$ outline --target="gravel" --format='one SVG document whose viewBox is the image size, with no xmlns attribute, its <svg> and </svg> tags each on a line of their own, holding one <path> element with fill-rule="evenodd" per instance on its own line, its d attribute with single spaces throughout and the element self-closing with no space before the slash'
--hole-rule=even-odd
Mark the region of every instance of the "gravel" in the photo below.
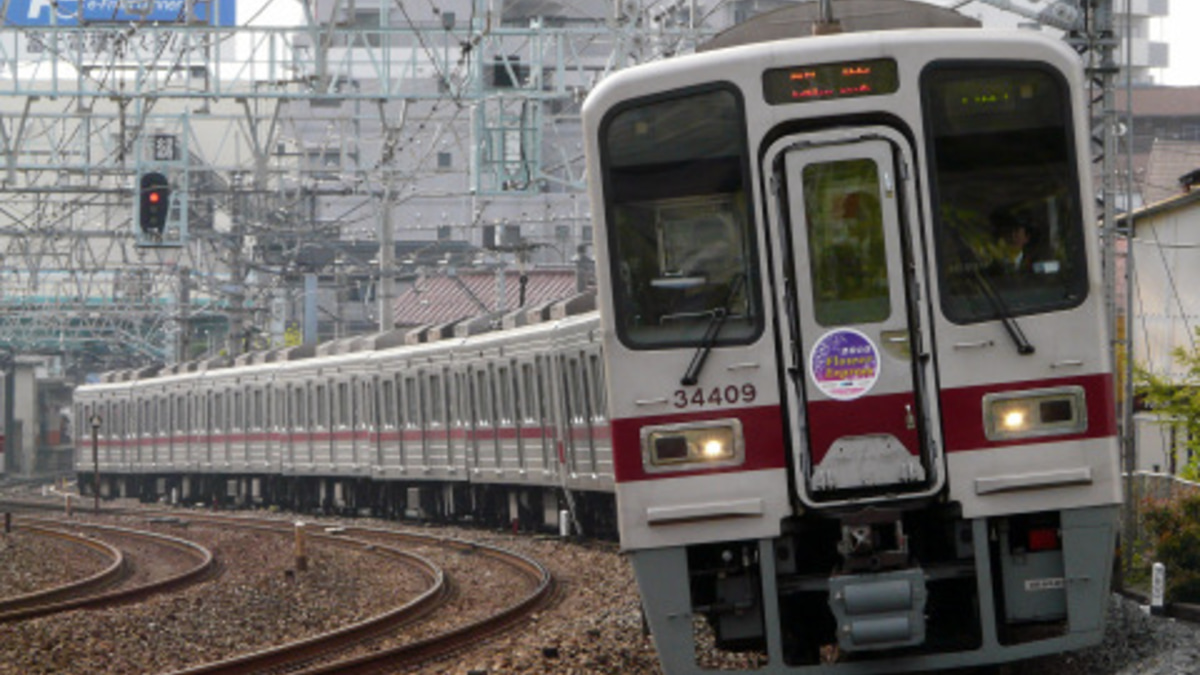
<svg viewBox="0 0 1200 675">
<path fill-rule="evenodd" d="M 375 614 L 420 591 L 424 582 L 416 575 L 368 553 L 312 545 L 310 571 L 290 577 L 291 549 L 280 537 L 192 525 L 186 532 L 172 532 L 212 548 L 222 561 L 223 575 L 202 585 L 115 610 L 79 612 L 0 627 L 0 674 L 75 673 L 162 673 L 326 630 Z M 552 537 L 518 536 L 474 529 L 419 527 L 359 520 L 351 524 L 399 528 L 493 544 L 525 553 L 550 567 L 560 586 L 558 600 L 524 629 L 495 638 L 433 665 L 411 671 L 466 675 L 601 674 L 648 675 L 660 673 L 651 641 L 643 633 L 635 582 L 628 560 L 612 546 L 571 544 Z M 1151 616 L 1134 602 L 1113 595 L 1105 643 L 1089 650 L 1012 664 L 1011 675 L 1179 675 L 1200 673 L 1200 630 L 1194 625 Z M 14 545 L 11 537 L 0 544 L 1 586 L 17 572 L 10 568 L 48 558 L 13 555 Z M 460 576 L 472 570 L 471 558 L 462 555 L 451 573 Z M 509 579 L 492 595 L 509 597 L 517 592 Z M 70 565 L 74 553 L 59 547 L 55 562 Z M 80 573 L 77 569 L 46 577 L 47 581 Z M 481 572 L 480 577 L 504 577 L 500 572 Z M 466 614 L 465 603 L 449 615 Z"/>
<path fill-rule="evenodd" d="M 6 599 L 79 581 L 100 571 L 112 563 L 99 553 L 55 537 L 35 534 L 17 529 L 8 534 L 0 534 L 0 599 Z"/>
<path fill-rule="evenodd" d="M 1033 675 L 1037 673 L 1050 673 L 1066 675 L 1195 675 L 1200 672 L 1200 626 L 1169 618 L 1152 616 L 1145 607 L 1133 601 L 1114 594 L 1110 600 L 1105 640 L 1098 646 L 1072 654 L 1036 659 L 1022 663 L 1013 675 Z"/>
<path fill-rule="evenodd" d="M 210 548 L 221 562 L 221 575 L 202 584 L 114 609 L 69 612 L 0 627 L 0 673 L 7 675 L 133 673 L 162 673 L 226 658 L 325 631 L 373 616 L 422 591 L 426 582 L 415 573 L 366 551 L 310 544 L 308 572 L 291 574 L 294 561 L 291 544 L 278 535 L 193 525 L 185 533 L 171 532 Z M 149 529 L 143 521 L 120 521 L 122 526 Z"/>
</svg>

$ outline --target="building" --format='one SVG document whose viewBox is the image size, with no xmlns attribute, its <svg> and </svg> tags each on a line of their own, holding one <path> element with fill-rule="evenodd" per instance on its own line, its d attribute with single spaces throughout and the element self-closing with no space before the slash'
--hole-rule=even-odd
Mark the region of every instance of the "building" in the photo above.
<svg viewBox="0 0 1200 675">
<path fill-rule="evenodd" d="M 1153 39 L 1153 23 L 1169 15 L 1169 0 L 1112 0 L 1114 33 L 1122 42 L 1113 57 L 1124 68 L 1129 58 L 1129 72 L 1133 85 L 1154 85 L 1154 71 L 1168 66 L 1170 58 L 1169 44 Z M 1031 0 L 937 0 L 938 4 L 955 7 L 959 12 L 979 20 L 985 28 L 1010 28 L 1039 25 L 1045 29 L 1060 32 L 1065 28 L 1076 26 L 1083 13 L 1080 0 L 1047 0 L 1043 2 Z"/>
<path fill-rule="evenodd" d="M 1189 375 L 1173 355 L 1178 348 L 1193 353 L 1200 345 L 1200 296 L 1193 291 L 1200 283 L 1200 190 L 1183 191 L 1178 187 L 1172 197 L 1144 207 L 1131 214 L 1133 236 L 1130 242 L 1132 260 L 1133 304 L 1130 328 L 1136 366 L 1170 380 L 1185 381 Z M 1175 473 L 1189 460 L 1183 430 L 1162 420 L 1152 412 L 1144 411 L 1134 416 L 1138 453 L 1138 469 Z M 1199 158 L 1193 166 L 1200 166 Z"/>
</svg>

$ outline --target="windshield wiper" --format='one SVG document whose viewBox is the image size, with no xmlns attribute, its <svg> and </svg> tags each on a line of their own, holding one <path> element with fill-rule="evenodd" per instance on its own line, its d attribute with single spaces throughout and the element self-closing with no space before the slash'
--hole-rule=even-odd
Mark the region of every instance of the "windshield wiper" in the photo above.
<svg viewBox="0 0 1200 675">
<path fill-rule="evenodd" d="M 745 279 L 745 273 L 739 273 L 732 280 L 728 296 L 722 306 L 715 310 L 708 324 L 704 335 L 681 381 L 681 386 L 694 386 L 698 381 L 698 377 L 730 313 L 731 307 Z"/>
<path fill-rule="evenodd" d="M 969 276 L 977 285 L 985 298 L 991 306 L 994 313 L 1000 318 L 1007 332 L 1016 346 L 1018 353 L 1022 355 L 1029 355 L 1035 353 L 1035 347 L 1030 343 L 1007 305 L 991 283 L 982 275 L 980 262 L 973 249 L 968 246 L 957 229 L 949 228 L 960 253 L 960 260 L 967 264 L 971 271 Z"/>
</svg>

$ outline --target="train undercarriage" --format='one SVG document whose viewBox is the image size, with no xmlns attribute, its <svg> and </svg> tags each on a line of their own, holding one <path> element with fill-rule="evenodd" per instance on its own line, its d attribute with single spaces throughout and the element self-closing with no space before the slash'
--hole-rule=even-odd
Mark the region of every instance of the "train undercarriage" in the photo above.
<svg viewBox="0 0 1200 675">
<path fill-rule="evenodd" d="M 357 516 L 444 523 L 469 523 L 532 532 L 565 532 L 605 539 L 616 539 L 615 508 L 612 494 L 578 491 L 568 492 L 558 487 L 405 481 L 379 481 L 366 478 L 294 476 L 271 474 L 113 474 L 100 476 L 100 494 L 103 499 L 125 498 L 183 506 L 226 509 L 275 507 L 300 514 Z M 78 475 L 83 494 L 94 495 L 95 475 L 84 472 Z"/>
<path fill-rule="evenodd" d="M 1076 648 L 1097 641 L 1107 604 L 1117 512 L 1115 507 L 1089 508 L 966 520 L 949 507 L 911 512 L 865 511 L 838 519 L 796 519 L 778 539 L 729 542 L 638 551 L 631 556 L 665 672 L 692 672 L 698 669 L 729 670 L 729 663 L 741 664 L 733 669 L 835 673 L 878 672 L 879 662 L 886 661 L 890 672 L 908 672 L 1014 660 Z M 715 658 L 720 652 L 741 654 L 736 659 Z"/>
</svg>

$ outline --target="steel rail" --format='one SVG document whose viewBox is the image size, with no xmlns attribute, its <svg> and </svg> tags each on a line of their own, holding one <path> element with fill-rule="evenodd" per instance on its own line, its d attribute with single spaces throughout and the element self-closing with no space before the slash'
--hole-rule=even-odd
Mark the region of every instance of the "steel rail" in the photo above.
<svg viewBox="0 0 1200 675">
<path fill-rule="evenodd" d="M 91 523 L 48 521 L 35 521 L 45 527 L 68 525 L 73 528 L 88 528 L 126 537 L 139 538 L 186 552 L 198 558 L 200 562 L 191 568 L 167 578 L 134 587 L 42 605 L 0 615 L 0 623 L 22 620 L 76 609 L 105 607 L 117 604 L 142 600 L 153 595 L 170 591 L 202 580 L 215 571 L 215 559 L 210 551 L 196 543 L 162 534 Z"/>
<path fill-rule="evenodd" d="M 307 638 L 219 661 L 176 671 L 170 675 L 231 675 L 261 673 L 275 669 L 291 669 L 359 644 L 418 620 L 441 606 L 450 593 L 450 586 L 442 569 L 424 556 L 368 541 L 316 533 L 309 533 L 311 539 L 349 548 L 358 548 L 402 560 L 422 573 L 430 585 L 425 591 L 405 604 L 383 613 L 341 628 Z M 291 528 L 278 527 L 279 521 L 264 520 L 256 521 L 238 517 L 188 516 L 194 520 L 291 535 Z"/>
<path fill-rule="evenodd" d="M 373 673 L 385 670 L 389 672 L 442 658 L 476 644 L 481 640 L 523 624 L 529 616 L 551 603 L 558 593 L 553 574 L 539 562 L 521 554 L 497 547 L 451 538 L 411 534 L 382 529 L 350 527 L 346 530 L 416 542 L 439 544 L 484 555 L 507 565 L 535 581 L 535 588 L 529 594 L 495 614 L 431 637 L 410 643 L 380 650 L 361 656 L 294 672 L 293 675 L 316 675 Z"/>
<path fill-rule="evenodd" d="M 110 562 L 105 568 L 83 579 L 72 581 L 49 588 L 7 598 L 0 599 L 0 623 L 18 620 L 22 613 L 37 607 L 49 606 L 101 590 L 118 582 L 126 571 L 124 555 L 119 549 L 105 542 L 61 530 L 34 525 L 24 525 L 17 523 L 17 529 L 41 536 L 55 538 L 96 551 Z"/>
</svg>

